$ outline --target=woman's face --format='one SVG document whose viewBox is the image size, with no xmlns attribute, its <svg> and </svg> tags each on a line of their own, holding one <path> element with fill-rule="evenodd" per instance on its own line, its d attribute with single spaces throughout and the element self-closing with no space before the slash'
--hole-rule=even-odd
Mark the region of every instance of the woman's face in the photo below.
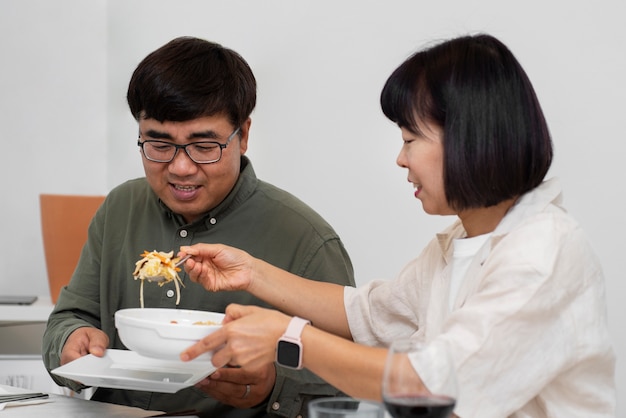
<svg viewBox="0 0 626 418">
<path fill-rule="evenodd" d="M 424 211 L 429 214 L 438 215 L 455 215 L 455 211 L 449 207 L 445 194 L 443 178 L 443 131 L 438 126 L 430 123 L 420 123 L 421 134 L 416 134 L 404 128 L 401 128 L 403 145 L 397 159 L 397 164 L 401 167 L 408 169 L 408 181 L 413 184 L 415 189 L 414 196 L 421 201 Z"/>
</svg>

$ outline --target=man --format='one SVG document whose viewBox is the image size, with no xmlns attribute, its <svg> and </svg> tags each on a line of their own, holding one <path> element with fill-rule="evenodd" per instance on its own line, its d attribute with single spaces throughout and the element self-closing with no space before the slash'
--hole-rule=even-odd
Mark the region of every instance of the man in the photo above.
<svg viewBox="0 0 626 418">
<path fill-rule="evenodd" d="M 148 55 L 133 73 L 128 90 L 128 105 L 139 126 L 138 142 L 146 177 L 128 181 L 112 190 L 90 224 L 88 239 L 70 283 L 62 290 L 45 332 L 43 346 L 45 366 L 50 370 L 87 354 L 102 356 L 107 348 L 124 349 L 115 328 L 114 313 L 119 309 L 140 306 L 140 282 L 133 280 L 132 273 L 142 252 L 154 250 L 177 253 L 180 246 L 203 242 L 224 243 L 238 247 L 296 274 L 320 280 L 332 279 L 343 285 L 354 285 L 352 265 L 339 237 L 323 218 L 294 196 L 258 179 L 246 155 L 252 113 L 256 102 L 256 81 L 247 63 L 235 52 L 216 44 L 195 38 L 184 37 L 175 39 Z M 337 395 L 338 391 L 307 371 L 295 371 L 272 364 L 261 371 L 234 367 L 222 368 L 196 386 L 171 394 L 98 388 L 91 399 L 168 412 L 194 409 L 197 416 L 244 417 L 271 415 L 291 418 L 306 413 L 307 401 L 316 397 Z M 209 293 L 182 273 L 183 286 L 178 306 L 173 281 L 163 286 L 145 283 L 143 291 L 144 306 L 202 310 L 223 312 L 229 303 L 268 305 L 245 292 Z M 84 387 L 80 383 L 52 375 L 57 383 L 79 391 Z"/>
</svg>

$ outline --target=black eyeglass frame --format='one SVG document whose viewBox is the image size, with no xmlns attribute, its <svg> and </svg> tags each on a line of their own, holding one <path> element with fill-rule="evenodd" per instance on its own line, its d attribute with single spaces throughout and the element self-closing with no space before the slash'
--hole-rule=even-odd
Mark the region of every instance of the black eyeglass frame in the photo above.
<svg viewBox="0 0 626 418">
<path fill-rule="evenodd" d="M 141 148 L 143 156 L 150 161 L 160 163 L 169 163 L 175 159 L 180 149 L 183 149 L 189 158 L 196 164 L 208 164 L 220 162 L 222 155 L 222 151 L 228 146 L 231 141 L 240 131 L 241 127 L 237 127 L 228 137 L 225 143 L 220 143 L 216 141 L 200 141 L 189 143 L 184 145 L 180 145 L 165 141 L 155 140 L 147 140 L 141 141 L 141 134 L 137 141 L 137 145 Z M 187 146 L 198 145 L 209 144 L 218 146 L 220 150 L 219 158 L 211 161 L 197 161 L 192 157 L 187 149 Z M 145 143 L 153 143 L 162 144 L 174 147 L 175 149 L 174 155 L 168 160 L 158 160 L 147 156 L 143 147 Z"/>
</svg>

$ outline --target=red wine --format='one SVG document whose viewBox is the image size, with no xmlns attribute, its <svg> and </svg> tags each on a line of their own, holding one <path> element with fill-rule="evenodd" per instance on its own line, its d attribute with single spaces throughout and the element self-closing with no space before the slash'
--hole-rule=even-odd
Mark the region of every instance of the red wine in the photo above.
<svg viewBox="0 0 626 418">
<path fill-rule="evenodd" d="M 455 405 L 455 399 L 449 397 L 432 395 L 433 396 L 417 396 L 405 395 L 403 396 L 385 398 L 384 403 L 387 410 L 394 418 L 448 418 L 451 414 Z"/>
</svg>

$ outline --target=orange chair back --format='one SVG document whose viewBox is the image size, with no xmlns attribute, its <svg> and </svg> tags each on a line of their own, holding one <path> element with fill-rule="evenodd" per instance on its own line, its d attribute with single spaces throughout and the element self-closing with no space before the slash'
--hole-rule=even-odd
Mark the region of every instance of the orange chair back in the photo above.
<svg viewBox="0 0 626 418">
<path fill-rule="evenodd" d="M 82 248 L 86 242 L 88 225 L 97 210 L 106 196 L 65 195 L 51 194 L 40 194 L 40 208 L 43 244 L 49 285 L 52 302 L 56 303 L 62 287 L 68 283 L 73 273 L 79 258 Z"/>
</svg>

